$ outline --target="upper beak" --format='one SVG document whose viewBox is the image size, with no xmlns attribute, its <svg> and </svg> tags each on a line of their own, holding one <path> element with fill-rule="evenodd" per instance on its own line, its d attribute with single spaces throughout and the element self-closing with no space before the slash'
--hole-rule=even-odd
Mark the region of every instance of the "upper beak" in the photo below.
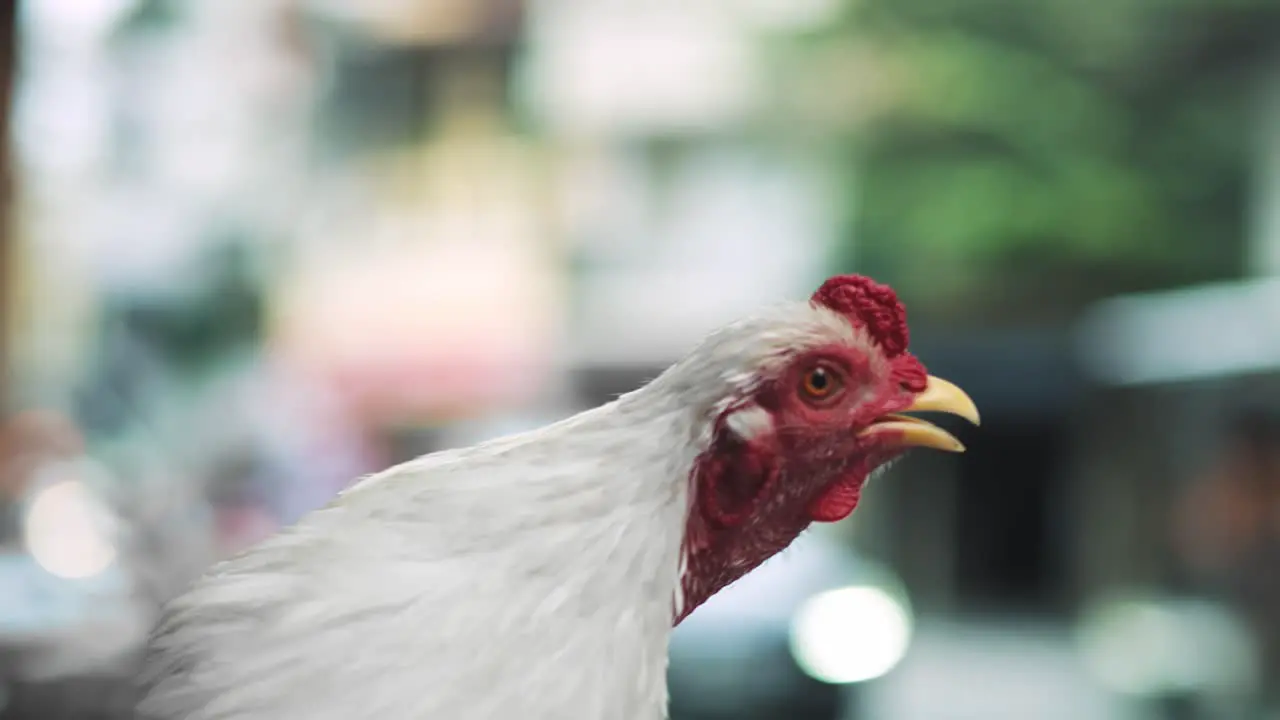
<svg viewBox="0 0 1280 720">
<path fill-rule="evenodd" d="M 963 452 L 965 448 L 961 442 L 950 433 L 929 422 L 904 415 L 892 414 L 878 420 L 862 433 L 879 435 L 883 433 L 894 433 L 903 445 L 930 448 L 951 452 Z M 925 389 L 914 397 L 914 402 L 904 411 L 909 412 L 943 412 L 956 415 L 976 425 L 980 424 L 980 417 L 977 407 L 969 396 L 957 386 L 945 380 L 930 375 Z"/>
</svg>

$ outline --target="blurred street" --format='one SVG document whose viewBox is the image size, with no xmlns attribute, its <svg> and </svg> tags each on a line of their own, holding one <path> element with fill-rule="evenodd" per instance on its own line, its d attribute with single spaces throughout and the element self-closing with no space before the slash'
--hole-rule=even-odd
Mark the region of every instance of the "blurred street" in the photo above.
<svg viewBox="0 0 1280 720">
<path fill-rule="evenodd" d="M 953 620 L 923 624 L 918 628 L 911 650 L 898 668 L 870 691 L 863 707 L 866 717 L 949 720 L 1012 719 L 1017 718 L 1125 720 L 1144 716 L 1134 708 L 1102 690 L 1080 662 L 1072 634 L 1058 624 Z"/>
</svg>

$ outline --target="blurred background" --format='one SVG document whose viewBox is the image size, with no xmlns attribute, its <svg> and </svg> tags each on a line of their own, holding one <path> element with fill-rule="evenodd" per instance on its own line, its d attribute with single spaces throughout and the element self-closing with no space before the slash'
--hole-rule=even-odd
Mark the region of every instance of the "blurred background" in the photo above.
<svg viewBox="0 0 1280 720">
<path fill-rule="evenodd" d="M 1250 0 L 0 0 L 0 660 L 0 719 L 126 718 L 130 664 L 160 604 L 209 564 L 298 518 L 362 474 L 415 455 L 535 426 L 605 401 L 650 379 L 715 325 L 767 303 L 806 297 L 826 275 L 857 270 L 894 285 L 910 309 L 915 349 L 932 371 L 968 389 L 985 415 L 962 457 L 918 453 L 875 484 L 852 520 L 808 535 L 798 548 L 713 600 L 678 630 L 672 649 L 673 718 L 939 720 L 1279 718 L 1280 704 L 1280 3 Z"/>
</svg>

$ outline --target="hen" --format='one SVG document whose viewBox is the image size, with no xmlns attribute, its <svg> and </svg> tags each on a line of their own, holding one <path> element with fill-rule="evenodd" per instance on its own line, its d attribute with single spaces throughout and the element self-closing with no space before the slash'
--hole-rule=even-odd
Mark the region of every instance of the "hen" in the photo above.
<svg viewBox="0 0 1280 720">
<path fill-rule="evenodd" d="M 666 669 L 671 629 L 709 597 L 790 544 L 813 521 L 837 521 L 853 512 L 869 474 L 914 445 L 958 452 L 964 448 L 950 433 L 902 411 L 942 411 L 978 422 L 974 403 L 955 386 L 931 376 L 909 351 L 905 313 L 892 290 L 860 275 L 832 277 L 806 302 L 783 305 L 720 329 L 651 383 L 614 401 L 538 430 L 413 460 L 356 483 L 332 503 L 238 557 L 220 563 L 167 607 L 148 644 L 138 714 L 154 720 L 336 720 L 350 718 L 437 720 L 657 720 L 666 716 Z"/>
</svg>

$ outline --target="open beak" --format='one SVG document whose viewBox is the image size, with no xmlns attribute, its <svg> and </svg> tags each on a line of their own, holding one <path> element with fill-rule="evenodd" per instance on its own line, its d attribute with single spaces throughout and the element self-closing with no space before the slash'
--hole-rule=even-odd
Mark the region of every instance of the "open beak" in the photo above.
<svg viewBox="0 0 1280 720">
<path fill-rule="evenodd" d="M 892 434 L 904 446 L 931 448 L 949 452 L 963 452 L 965 448 L 961 442 L 950 433 L 927 421 L 901 414 L 885 415 L 861 433 L 865 435 L 881 435 Z M 913 402 L 904 412 L 944 412 L 958 416 L 976 425 L 980 424 L 980 415 L 972 399 L 956 385 L 936 377 L 930 376 L 925 390 L 916 395 Z"/>
</svg>

